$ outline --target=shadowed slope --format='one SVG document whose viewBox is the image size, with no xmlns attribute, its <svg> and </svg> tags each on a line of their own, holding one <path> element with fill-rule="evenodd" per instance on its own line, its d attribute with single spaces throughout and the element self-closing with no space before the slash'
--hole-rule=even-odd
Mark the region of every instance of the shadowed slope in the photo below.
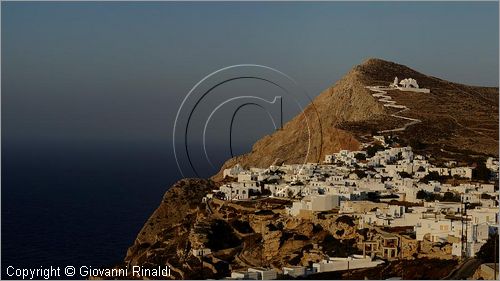
<svg viewBox="0 0 500 281">
<path fill-rule="evenodd" d="M 431 89 L 431 94 L 407 92 L 397 90 L 389 91 L 389 95 L 399 104 L 407 106 L 411 109 L 405 112 L 405 116 L 423 121 L 401 132 L 393 132 L 410 143 L 416 140 L 426 144 L 435 151 L 446 148 L 461 151 L 471 151 L 482 154 L 498 155 L 498 88 L 469 86 L 450 82 L 420 73 L 403 65 L 378 59 L 368 59 L 360 65 L 356 66 L 334 85 L 324 91 L 300 114 L 287 123 L 283 129 L 266 136 L 255 143 L 251 152 L 228 160 L 214 179 L 220 179 L 222 170 L 239 163 L 245 166 L 265 167 L 276 162 L 292 163 L 319 162 L 323 160 L 325 155 L 344 149 L 357 150 L 364 136 L 373 134 L 380 130 L 388 130 L 402 126 L 402 121 L 390 116 L 395 110 L 386 107 L 373 96 L 366 86 L 382 85 L 386 86 L 393 81 L 395 76 L 401 79 L 410 77 L 416 79 L 421 87 Z"/>
</svg>

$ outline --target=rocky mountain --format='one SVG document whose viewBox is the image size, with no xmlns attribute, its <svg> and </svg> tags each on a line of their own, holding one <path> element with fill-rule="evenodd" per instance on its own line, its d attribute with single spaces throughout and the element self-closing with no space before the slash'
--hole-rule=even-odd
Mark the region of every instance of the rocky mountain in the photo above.
<svg viewBox="0 0 500 281">
<path fill-rule="evenodd" d="M 166 192 L 160 205 L 148 220 L 129 249 L 123 264 L 116 267 L 124 267 L 134 265 L 149 266 L 168 265 L 172 272 L 172 279 L 192 279 L 221 278 L 229 275 L 230 271 L 258 266 L 269 266 L 277 268 L 288 265 L 306 265 L 311 261 L 318 261 L 327 256 L 344 256 L 361 251 L 354 246 L 376 234 L 356 229 L 350 218 L 336 214 L 328 214 L 328 218 L 301 220 L 285 214 L 285 206 L 292 203 L 276 199 L 258 200 L 239 202 L 223 201 L 216 198 L 203 202 L 204 195 L 220 184 L 222 170 L 238 163 L 244 166 L 264 167 L 276 162 L 295 163 L 321 161 L 325 156 L 341 149 L 359 150 L 361 143 L 373 141 L 372 135 L 390 134 L 411 145 L 419 153 L 431 154 L 435 160 L 450 158 L 467 161 L 468 157 L 483 157 L 487 155 L 498 155 L 498 88 L 478 87 L 454 83 L 422 74 L 405 66 L 377 59 L 370 59 L 350 70 L 345 77 L 319 95 L 302 113 L 287 123 L 283 128 L 255 143 L 251 152 L 228 160 L 217 175 L 211 180 L 195 179 L 184 179 L 178 182 Z M 430 89 L 430 93 L 386 90 L 391 100 L 404 107 L 396 108 L 386 107 L 368 86 L 388 86 L 395 78 L 415 78 L 421 87 Z M 435 256 L 449 255 L 450 249 L 424 241 L 415 268 L 434 263 Z M 385 267 L 388 276 L 410 265 L 398 263 Z M 193 251 L 204 247 L 210 248 L 212 253 L 206 257 L 196 256 Z M 443 278 L 451 270 L 447 269 L 427 277 L 433 279 Z M 405 254 L 412 258 L 415 254 L 416 245 Z M 381 269 L 376 267 L 373 274 L 377 277 Z M 439 261 L 450 268 L 454 263 Z M 397 118 L 393 115 L 403 116 L 410 119 Z M 414 122 L 408 125 L 408 120 L 419 120 Z"/>
<path fill-rule="evenodd" d="M 305 218 L 287 215 L 285 208 L 292 203 L 286 199 L 270 198 L 263 200 L 241 201 L 227 201 L 214 198 L 204 201 L 203 196 L 217 185 L 212 180 L 191 179 L 183 179 L 172 186 L 165 194 L 161 203 L 144 225 L 133 244 L 128 250 L 123 263 L 115 268 L 129 268 L 135 266 L 141 266 L 145 268 L 155 268 L 159 266 L 168 266 L 171 272 L 170 279 L 221 279 L 230 275 L 232 271 L 243 270 L 252 267 L 270 267 L 278 270 L 285 266 L 309 266 L 311 262 L 318 262 L 330 256 L 343 257 L 354 254 L 362 254 L 362 241 L 370 241 L 385 231 L 381 229 L 358 229 L 355 220 L 351 217 L 333 212 Z M 409 260 L 403 265 L 399 263 L 385 265 L 360 272 L 356 279 L 363 279 L 366 275 L 377 279 L 381 276 L 387 278 L 401 272 L 401 268 L 413 268 L 412 276 L 428 279 L 439 279 L 447 275 L 456 263 L 451 257 L 451 244 L 434 243 L 427 239 L 420 243 L 407 238 L 403 226 L 401 238 L 406 242 L 401 256 Z M 345 279 L 350 277 L 347 272 L 334 272 L 329 275 L 317 275 L 318 279 Z M 416 269 L 423 266 L 431 267 L 436 263 L 443 264 L 442 271 L 433 271 L 424 275 Z M 206 256 L 199 255 L 194 251 L 208 247 L 212 252 Z M 128 275 L 131 280 L 138 276 Z M 377 273 L 383 269 L 384 274 Z"/>
<path fill-rule="evenodd" d="M 322 161 L 325 155 L 344 149 L 358 149 L 361 142 L 370 141 L 369 136 L 404 125 L 405 120 L 391 117 L 397 110 L 384 106 L 366 86 L 387 86 L 392 83 L 395 77 L 416 79 L 421 88 L 430 88 L 430 93 L 405 92 L 397 90 L 388 91 L 391 98 L 399 104 L 410 108 L 401 115 L 422 121 L 402 131 L 384 133 L 394 135 L 413 145 L 416 150 L 423 150 L 436 156 L 456 158 L 461 156 L 480 155 L 498 155 L 498 115 L 499 97 L 498 88 L 470 86 L 451 82 L 423 74 L 406 66 L 387 61 L 372 58 L 353 68 L 339 81 L 316 97 L 310 105 L 300 114 L 284 125 L 283 129 L 266 136 L 255 143 L 251 152 L 228 160 L 214 179 L 220 179 L 223 170 L 238 163 L 244 166 L 266 167 L 275 162 L 293 163 L 316 162 Z"/>
<path fill-rule="evenodd" d="M 183 179 L 172 186 L 165 194 L 161 203 L 144 225 L 133 244 L 128 250 L 123 264 L 116 267 L 120 268 L 139 265 L 145 267 L 169 266 L 172 279 L 197 279 L 214 278 L 219 279 L 229 276 L 232 270 L 261 266 L 281 267 L 287 265 L 308 265 L 310 260 L 317 261 L 325 258 L 324 252 L 339 256 L 361 251 L 354 246 L 356 239 L 362 239 L 369 234 L 357 231 L 351 219 L 345 216 L 340 219 L 305 221 L 299 218 L 284 216 L 285 208 L 290 202 L 277 199 L 242 203 L 212 199 L 203 203 L 202 197 L 216 186 L 212 180 L 190 179 Z M 202 258 L 193 253 L 193 249 L 199 249 L 205 247 L 210 248 L 213 253 Z M 321 247 L 314 248 L 311 244 L 316 244 Z"/>
<path fill-rule="evenodd" d="M 202 202 L 203 195 L 215 188 L 214 184 L 211 180 L 195 179 L 183 179 L 174 184 L 165 194 L 159 206 L 150 217 L 138 234 L 134 243 L 128 250 L 124 261 L 128 265 L 139 265 L 143 266 L 152 265 L 168 265 L 172 271 L 172 275 L 177 279 L 182 278 L 196 279 L 197 278 L 184 273 L 188 271 L 182 267 L 184 264 L 189 266 L 198 267 L 199 261 L 189 253 L 191 246 L 186 244 L 190 239 L 190 234 L 202 217 L 205 206 Z"/>
</svg>

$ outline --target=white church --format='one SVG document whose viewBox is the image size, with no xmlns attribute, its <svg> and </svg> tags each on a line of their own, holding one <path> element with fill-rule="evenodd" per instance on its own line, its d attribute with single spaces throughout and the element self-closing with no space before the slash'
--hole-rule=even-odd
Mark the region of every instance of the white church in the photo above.
<svg viewBox="0 0 500 281">
<path fill-rule="evenodd" d="M 416 80 L 412 78 L 406 78 L 400 81 L 399 82 L 398 77 L 395 77 L 393 82 L 388 86 L 391 88 L 398 89 L 402 91 L 408 91 L 424 93 L 430 93 L 430 89 L 422 88 L 420 88 Z"/>
</svg>

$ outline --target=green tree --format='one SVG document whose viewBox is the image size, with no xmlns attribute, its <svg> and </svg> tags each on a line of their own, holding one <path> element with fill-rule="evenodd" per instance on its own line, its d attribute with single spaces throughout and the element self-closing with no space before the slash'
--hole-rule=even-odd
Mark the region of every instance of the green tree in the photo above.
<svg viewBox="0 0 500 281">
<path fill-rule="evenodd" d="M 355 171 L 354 169 L 354 173 L 358 176 L 358 178 L 362 179 L 360 178 L 365 178 L 367 175 L 367 173 L 363 170 L 356 169 Z"/>
<path fill-rule="evenodd" d="M 443 196 L 442 201 L 449 202 L 460 202 L 460 195 L 456 194 L 452 192 L 445 192 Z"/>
<path fill-rule="evenodd" d="M 421 179 L 420 182 L 429 183 L 429 181 L 440 181 L 440 183 L 443 179 L 444 178 L 440 176 L 438 172 L 434 171 L 433 171 L 431 172 L 430 172 Z"/>
<path fill-rule="evenodd" d="M 495 197 L 491 196 L 490 195 L 486 193 L 482 193 L 481 195 L 481 199 L 495 199 Z"/>
<path fill-rule="evenodd" d="M 475 168 L 472 173 L 473 179 L 480 180 L 489 180 L 491 176 L 491 172 L 486 166 L 483 160 L 482 162 L 478 162 Z"/>
<path fill-rule="evenodd" d="M 367 198 L 369 201 L 376 202 L 380 202 L 380 195 L 376 192 L 368 192 L 367 194 Z"/>
<path fill-rule="evenodd" d="M 419 190 L 417 193 L 416 198 L 419 199 L 423 199 L 425 200 L 428 196 L 427 192 L 423 190 Z"/>
<path fill-rule="evenodd" d="M 366 151 L 367 151 L 367 155 L 368 157 L 372 157 L 377 153 L 375 152 L 380 151 L 384 150 L 384 147 L 382 145 L 378 144 L 374 144 L 374 145 L 369 146 Z"/>
<path fill-rule="evenodd" d="M 480 259 L 485 263 L 490 263 L 495 262 L 495 255 L 498 263 L 498 257 L 499 237 L 498 233 L 494 233 L 494 234 L 489 236 L 489 238 L 486 243 L 482 246 L 476 256 Z"/>
<path fill-rule="evenodd" d="M 398 172 L 398 174 L 403 178 L 411 178 L 411 175 L 408 173 L 404 171 Z"/>
<path fill-rule="evenodd" d="M 272 194 L 271 190 L 267 189 L 262 189 L 262 195 L 265 196 L 270 196 Z"/>
</svg>

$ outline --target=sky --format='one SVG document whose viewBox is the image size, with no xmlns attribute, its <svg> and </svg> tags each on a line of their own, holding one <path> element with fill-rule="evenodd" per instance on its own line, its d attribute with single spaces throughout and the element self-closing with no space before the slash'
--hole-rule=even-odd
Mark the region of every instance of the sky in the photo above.
<svg viewBox="0 0 500 281">
<path fill-rule="evenodd" d="M 8 260 L 24 264 L 82 262 L 109 264 L 116 258 L 122 259 L 125 249 L 115 243 L 129 245 L 169 184 L 182 177 L 196 175 L 175 170 L 176 164 L 172 147 L 173 131 L 176 115 L 185 97 L 198 82 L 214 71 L 237 64 L 258 64 L 273 68 L 289 76 L 312 98 L 336 82 L 353 67 L 372 56 L 403 64 L 423 73 L 456 82 L 487 86 L 498 86 L 499 36 L 498 2 L 350 2 L 274 2 L 214 2 L 11 2 L 1 1 L 1 87 L 2 193 L 7 225 L 1 232 L 7 239 Z M 279 87 L 261 80 L 234 80 L 215 88 L 197 109 L 189 136 L 191 156 L 199 177 L 212 176 L 228 156 L 228 115 L 234 107 L 216 113 L 208 124 L 207 147 L 213 166 L 209 168 L 200 146 L 200 130 L 210 111 L 223 102 L 235 96 L 255 96 L 270 101 L 277 96 L 283 96 L 283 120 L 288 121 L 301 110 Z M 235 155 L 248 152 L 255 141 L 275 130 L 266 112 L 257 106 L 250 105 L 239 110 L 233 122 L 233 147 Z M 109 258 L 110 262 L 99 262 L 104 257 Z M 52 247 L 57 240 L 61 247 Z"/>
<path fill-rule="evenodd" d="M 261 3 L 133 2 L 73 2 L 2 2 L 1 34 L 2 44 L 2 141 L 171 141 L 173 124 L 179 106 L 191 88 L 206 75 L 223 67 L 244 63 L 265 65 L 286 73 L 313 97 L 342 77 L 351 68 L 371 56 L 404 64 L 426 74 L 461 83 L 498 87 L 498 33 L 498 2 L 467 3 L 463 2 L 376 2 Z M 258 107 L 247 107 L 237 116 L 236 141 L 245 149 L 264 134 L 272 132 L 273 126 Z M 240 81 L 217 89 L 221 96 L 264 93 L 270 96 L 279 95 L 277 88 L 258 81 Z M 286 121 L 298 112 L 285 105 Z"/>
</svg>

